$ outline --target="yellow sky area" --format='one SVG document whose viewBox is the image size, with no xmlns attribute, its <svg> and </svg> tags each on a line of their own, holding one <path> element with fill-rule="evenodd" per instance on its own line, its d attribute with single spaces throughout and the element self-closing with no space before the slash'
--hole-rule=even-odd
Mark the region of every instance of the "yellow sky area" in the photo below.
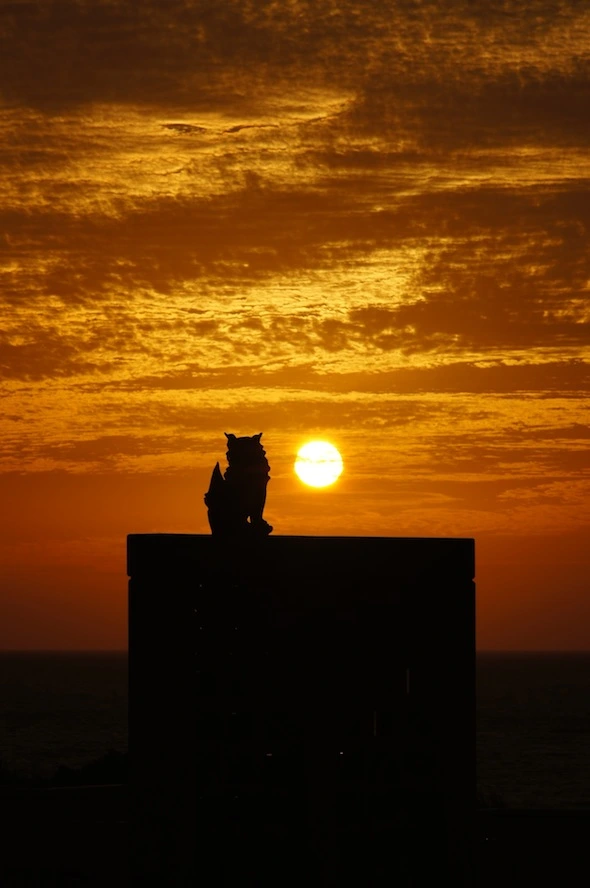
<svg viewBox="0 0 590 888">
<path fill-rule="evenodd" d="M 484 647 L 589 647 L 590 639 L 587 598 L 589 501 L 590 73 L 590 8 L 573 0 L 540 0 L 532 17 L 528 1 L 379 4 L 220 1 L 160 4 L 66 0 L 59 4 L 13 2 L 0 55 L 0 400 L 0 558 L 5 587 L 0 598 L 0 647 L 116 647 L 125 645 L 124 538 L 128 532 L 208 532 L 202 497 L 216 460 L 224 464 L 225 432 L 262 434 L 272 469 L 267 511 L 276 533 L 476 536 L 478 556 L 479 638 Z M 310 438 L 329 439 L 342 453 L 345 469 L 337 484 L 323 491 L 305 490 L 291 470 L 297 449 Z"/>
</svg>

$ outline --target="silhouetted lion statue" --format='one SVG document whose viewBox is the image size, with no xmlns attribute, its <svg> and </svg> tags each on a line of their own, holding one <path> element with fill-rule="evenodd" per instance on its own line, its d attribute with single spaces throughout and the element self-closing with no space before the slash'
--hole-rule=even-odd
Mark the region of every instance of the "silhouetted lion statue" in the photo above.
<svg viewBox="0 0 590 888">
<path fill-rule="evenodd" d="M 225 433 L 228 444 L 227 456 L 228 466 L 223 477 L 218 462 L 212 473 L 209 489 L 204 498 L 208 511 L 208 518 L 212 533 L 221 536 L 250 536 L 263 537 L 271 533 L 274 528 L 262 518 L 266 497 L 266 489 L 270 476 L 270 467 L 266 458 L 266 454 L 260 442 L 262 433 L 247 437 L 237 437 L 233 434 Z"/>
</svg>

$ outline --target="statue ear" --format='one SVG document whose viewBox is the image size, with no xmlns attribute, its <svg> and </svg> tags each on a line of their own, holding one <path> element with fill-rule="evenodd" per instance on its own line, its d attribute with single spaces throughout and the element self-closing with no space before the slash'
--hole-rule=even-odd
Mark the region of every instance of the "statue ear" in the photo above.
<svg viewBox="0 0 590 888">
<path fill-rule="evenodd" d="M 224 433 L 228 441 L 234 441 L 237 439 L 236 438 L 235 434 L 226 432 Z"/>
<path fill-rule="evenodd" d="M 259 433 L 259 434 L 252 436 L 259 442 L 262 436 L 262 433 Z"/>
</svg>

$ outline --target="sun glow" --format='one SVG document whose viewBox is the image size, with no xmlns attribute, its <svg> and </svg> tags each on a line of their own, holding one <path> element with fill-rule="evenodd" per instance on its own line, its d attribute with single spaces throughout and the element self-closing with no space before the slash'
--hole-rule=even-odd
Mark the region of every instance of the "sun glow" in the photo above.
<svg viewBox="0 0 590 888">
<path fill-rule="evenodd" d="M 315 487 L 325 487 L 335 482 L 342 472 L 343 464 L 340 454 L 334 446 L 324 441 L 312 441 L 302 447 L 298 452 L 294 467 L 297 475 L 305 484 Z"/>
</svg>

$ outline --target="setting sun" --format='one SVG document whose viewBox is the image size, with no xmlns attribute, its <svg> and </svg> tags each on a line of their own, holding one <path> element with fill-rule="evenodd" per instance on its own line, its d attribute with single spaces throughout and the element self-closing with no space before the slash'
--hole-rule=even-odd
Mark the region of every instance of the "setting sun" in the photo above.
<svg viewBox="0 0 590 888">
<path fill-rule="evenodd" d="M 315 487 L 325 487 L 335 482 L 343 470 L 343 464 L 341 456 L 337 449 L 328 442 L 320 441 L 314 441 L 305 445 L 299 450 L 295 464 L 295 471 L 299 478 L 307 485 Z"/>
</svg>

